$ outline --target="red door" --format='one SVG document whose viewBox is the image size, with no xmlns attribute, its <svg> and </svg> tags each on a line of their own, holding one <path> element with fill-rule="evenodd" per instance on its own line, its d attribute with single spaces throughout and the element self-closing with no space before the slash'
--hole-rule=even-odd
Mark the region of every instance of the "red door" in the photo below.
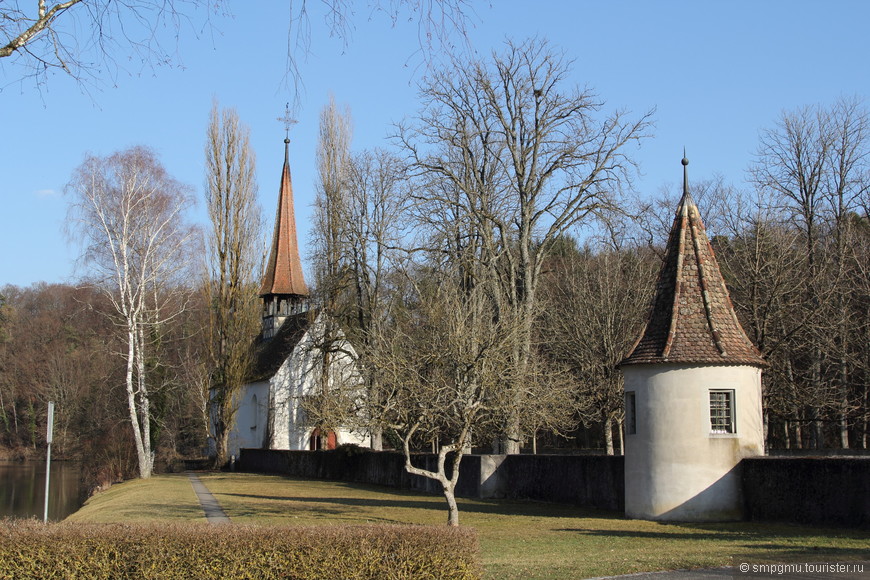
<svg viewBox="0 0 870 580">
<path fill-rule="evenodd" d="M 309 450 L 321 450 L 321 436 L 322 432 L 319 427 L 314 429 L 309 440 Z M 327 434 L 326 450 L 334 450 L 337 446 L 337 437 L 334 431 L 330 430 Z"/>
</svg>

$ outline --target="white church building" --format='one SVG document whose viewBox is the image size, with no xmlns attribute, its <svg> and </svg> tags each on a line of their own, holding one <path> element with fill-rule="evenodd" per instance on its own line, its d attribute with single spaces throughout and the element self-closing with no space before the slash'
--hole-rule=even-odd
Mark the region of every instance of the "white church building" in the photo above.
<svg viewBox="0 0 870 580">
<path fill-rule="evenodd" d="M 625 510 L 627 517 L 667 521 L 741 520 L 743 511 L 739 465 L 743 457 L 764 455 L 761 371 L 767 365 L 740 325 L 696 205 L 689 192 L 686 166 L 689 162 L 684 158 L 683 194 L 676 212 L 647 325 L 620 367 L 624 375 L 625 403 Z"/>
<path fill-rule="evenodd" d="M 337 428 L 324 433 L 305 415 L 304 401 L 327 390 L 345 388 L 357 379 L 356 353 L 340 332 L 335 333 L 328 349 L 329 355 L 324 357 L 324 337 L 328 323 L 325 313 L 309 309 L 309 294 L 304 278 L 299 254 L 289 161 L 289 138 L 285 138 L 285 153 L 275 225 L 270 253 L 260 290 L 263 309 L 262 334 L 257 338 L 255 357 L 249 380 L 239 395 L 235 424 L 229 435 L 228 454 L 237 456 L 242 448 L 288 449 L 293 450 L 332 448 L 345 443 L 370 446 L 369 435 L 350 428 Z"/>
</svg>

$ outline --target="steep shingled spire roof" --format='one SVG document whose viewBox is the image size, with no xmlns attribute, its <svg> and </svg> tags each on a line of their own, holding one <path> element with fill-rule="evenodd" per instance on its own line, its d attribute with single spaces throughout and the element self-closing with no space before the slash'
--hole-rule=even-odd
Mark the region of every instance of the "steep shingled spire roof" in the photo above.
<svg viewBox="0 0 870 580">
<path fill-rule="evenodd" d="M 674 363 L 766 366 L 766 362 L 744 332 L 738 320 L 716 260 L 697 207 L 689 192 L 687 174 L 688 161 L 684 156 L 682 163 L 684 167 L 683 192 L 670 234 L 652 308 L 642 334 L 630 352 L 620 365 Z"/>
<path fill-rule="evenodd" d="M 289 163 L 289 138 L 285 138 L 285 153 L 275 225 L 269 258 L 260 291 L 260 296 L 277 295 L 291 295 L 308 296 L 308 291 L 304 279 L 298 247 L 292 184 Z"/>
</svg>

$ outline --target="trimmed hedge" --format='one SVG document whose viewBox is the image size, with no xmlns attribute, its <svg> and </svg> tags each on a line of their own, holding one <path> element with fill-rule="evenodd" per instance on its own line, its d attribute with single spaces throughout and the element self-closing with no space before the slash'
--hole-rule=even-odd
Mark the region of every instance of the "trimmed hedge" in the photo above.
<svg viewBox="0 0 870 580">
<path fill-rule="evenodd" d="M 471 529 L 421 526 L 387 526 L 261 527 L 234 525 L 185 524 L 159 525 L 44 523 L 33 520 L 5 520 L 0 523 L 0 579 L 40 578 L 133 579 L 332 579 L 480 579 L 477 537 Z"/>
</svg>

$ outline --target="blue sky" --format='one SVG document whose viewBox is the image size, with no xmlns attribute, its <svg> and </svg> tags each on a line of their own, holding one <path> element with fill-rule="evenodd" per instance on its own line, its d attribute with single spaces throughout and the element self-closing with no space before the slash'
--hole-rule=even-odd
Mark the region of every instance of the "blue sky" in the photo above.
<svg viewBox="0 0 870 580">
<path fill-rule="evenodd" d="M 810 104 L 830 104 L 843 95 L 870 99 L 869 42 L 866 27 L 870 19 L 870 1 L 785 1 L 682 2 L 670 1 L 495 0 L 473 2 L 469 39 L 472 49 L 486 56 L 508 37 L 520 41 L 537 34 L 574 58 L 573 82 L 594 89 L 606 103 L 605 109 L 624 108 L 639 114 L 656 107 L 654 136 L 632 152 L 642 169 L 634 188 L 650 196 L 680 181 L 682 148 L 687 147 L 691 180 L 721 176 L 740 188 L 762 128 L 772 126 L 782 111 Z M 17 82 L 21 70 L 0 61 L 0 285 L 74 281 L 77 248 L 68 245 L 62 230 L 67 206 L 61 191 L 86 153 L 106 155 L 139 143 L 154 148 L 171 175 L 202 193 L 205 130 L 212 99 L 237 109 L 242 120 L 250 126 L 257 159 L 261 202 L 269 219 L 274 213 L 283 154 L 284 126 L 278 121 L 293 90 L 285 81 L 290 0 L 229 0 L 230 16 L 213 17 L 213 28 L 180 37 L 177 66 L 119 74 L 116 81 L 86 95 L 73 80 L 56 74 L 39 90 L 29 81 Z M 418 107 L 417 83 L 427 70 L 420 58 L 417 26 L 372 13 L 360 2 L 347 45 L 329 36 L 317 13 L 312 13 L 312 52 L 298 63 L 304 86 L 293 115 L 299 120 L 291 132 L 291 165 L 304 263 L 316 174 L 314 164 L 319 112 L 333 93 L 338 103 L 348 105 L 354 118 L 354 149 L 384 145 L 393 123 L 414 115 Z M 201 206 L 192 219 L 204 220 Z"/>
</svg>

